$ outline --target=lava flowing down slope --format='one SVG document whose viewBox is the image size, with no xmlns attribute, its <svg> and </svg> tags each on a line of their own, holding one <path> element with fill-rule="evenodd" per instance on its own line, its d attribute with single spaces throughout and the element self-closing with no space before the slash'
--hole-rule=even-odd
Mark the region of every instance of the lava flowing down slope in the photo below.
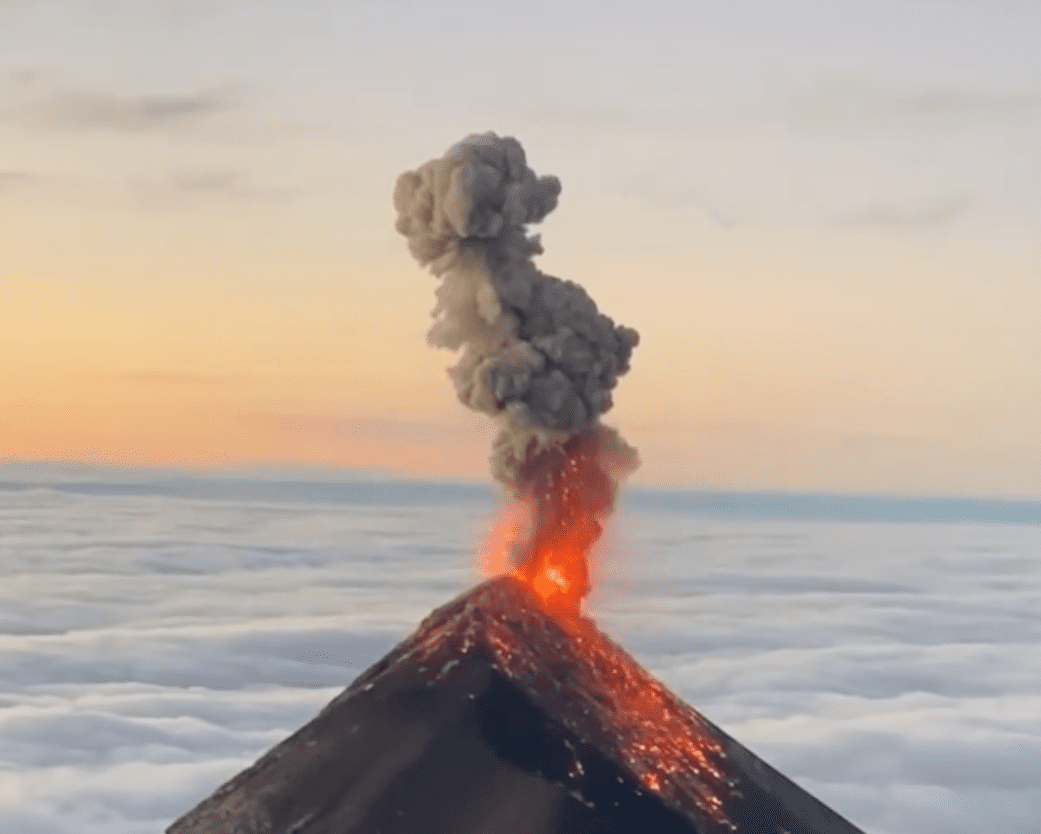
<svg viewBox="0 0 1041 834">
<path fill-rule="evenodd" d="M 166 834 L 596 834 L 696 832 L 700 834 L 863 834 L 859 830 L 768 765 L 675 696 L 586 618 L 553 616 L 524 580 L 508 575 L 484 583 L 430 614 L 415 632 L 357 679 L 315 718 L 170 826 Z"/>
</svg>

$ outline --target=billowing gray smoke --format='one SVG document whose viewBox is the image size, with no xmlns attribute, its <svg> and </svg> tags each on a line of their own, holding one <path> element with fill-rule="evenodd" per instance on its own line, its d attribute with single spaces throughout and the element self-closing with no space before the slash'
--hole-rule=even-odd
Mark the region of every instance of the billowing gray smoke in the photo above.
<svg viewBox="0 0 1041 834">
<path fill-rule="evenodd" d="M 639 334 L 601 314 L 581 285 L 540 273 L 532 258 L 543 251 L 538 236 L 527 237 L 525 224 L 539 222 L 555 207 L 562 186 L 556 177 L 539 177 L 527 166 L 524 150 L 516 139 L 489 133 L 472 135 L 450 148 L 445 155 L 399 177 L 394 194 L 398 231 L 406 236 L 414 258 L 442 279 L 429 340 L 435 346 L 462 351 L 461 360 L 449 372 L 462 403 L 495 418 L 501 427 L 491 457 L 493 474 L 500 482 L 516 491 L 522 467 L 541 453 L 560 449 L 568 440 L 581 433 L 594 442 L 610 471 L 621 477 L 637 466 L 636 453 L 613 431 L 597 421 L 612 405 L 611 392 L 619 376 L 626 372 Z"/>
</svg>

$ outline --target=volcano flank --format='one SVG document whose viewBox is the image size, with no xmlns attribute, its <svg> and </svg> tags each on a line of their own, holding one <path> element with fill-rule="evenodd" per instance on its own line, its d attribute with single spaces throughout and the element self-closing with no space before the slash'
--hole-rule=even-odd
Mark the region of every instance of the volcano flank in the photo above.
<svg viewBox="0 0 1041 834">
<path fill-rule="evenodd" d="M 717 833 L 758 834 L 863 834 L 856 828 L 765 763 L 670 692 L 586 618 L 553 616 L 527 584 L 514 577 L 501 577 L 482 584 L 430 614 L 412 635 L 361 675 L 311 721 L 170 826 L 166 834 L 567 834 Z"/>
</svg>

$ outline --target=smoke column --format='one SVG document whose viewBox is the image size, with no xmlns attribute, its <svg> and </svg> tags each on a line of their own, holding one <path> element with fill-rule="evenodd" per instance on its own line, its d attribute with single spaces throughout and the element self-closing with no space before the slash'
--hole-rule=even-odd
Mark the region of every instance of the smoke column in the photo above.
<svg viewBox="0 0 1041 834">
<path fill-rule="evenodd" d="M 543 251 L 538 235 L 527 237 L 526 225 L 539 222 L 556 206 L 562 184 L 553 176 L 538 177 L 527 165 L 524 150 L 516 139 L 489 133 L 471 135 L 448 150 L 444 155 L 400 176 L 395 187 L 396 229 L 407 238 L 411 254 L 440 278 L 434 324 L 427 337 L 433 346 L 463 351 L 459 362 L 448 371 L 462 404 L 493 417 L 500 428 L 490 457 L 493 476 L 516 497 L 538 498 L 560 482 L 569 461 L 580 459 L 599 471 L 583 473 L 581 479 L 606 515 L 613 505 L 617 482 L 638 466 L 637 452 L 598 420 L 612 405 L 611 390 L 626 371 L 639 334 L 603 315 L 581 285 L 539 272 L 532 259 Z"/>
</svg>

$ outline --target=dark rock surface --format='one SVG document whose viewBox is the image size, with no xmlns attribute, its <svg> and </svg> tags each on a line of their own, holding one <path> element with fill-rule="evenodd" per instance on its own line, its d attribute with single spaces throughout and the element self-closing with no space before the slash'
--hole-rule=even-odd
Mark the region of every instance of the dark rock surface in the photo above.
<svg viewBox="0 0 1041 834">
<path fill-rule="evenodd" d="M 168 834 L 573 834 L 671 834 L 675 832 L 762 834 L 864 834 L 680 701 L 588 620 L 559 621 L 547 616 L 523 584 L 505 577 L 484 583 L 431 614 L 412 635 L 354 681 L 315 718 L 170 826 Z"/>
</svg>

